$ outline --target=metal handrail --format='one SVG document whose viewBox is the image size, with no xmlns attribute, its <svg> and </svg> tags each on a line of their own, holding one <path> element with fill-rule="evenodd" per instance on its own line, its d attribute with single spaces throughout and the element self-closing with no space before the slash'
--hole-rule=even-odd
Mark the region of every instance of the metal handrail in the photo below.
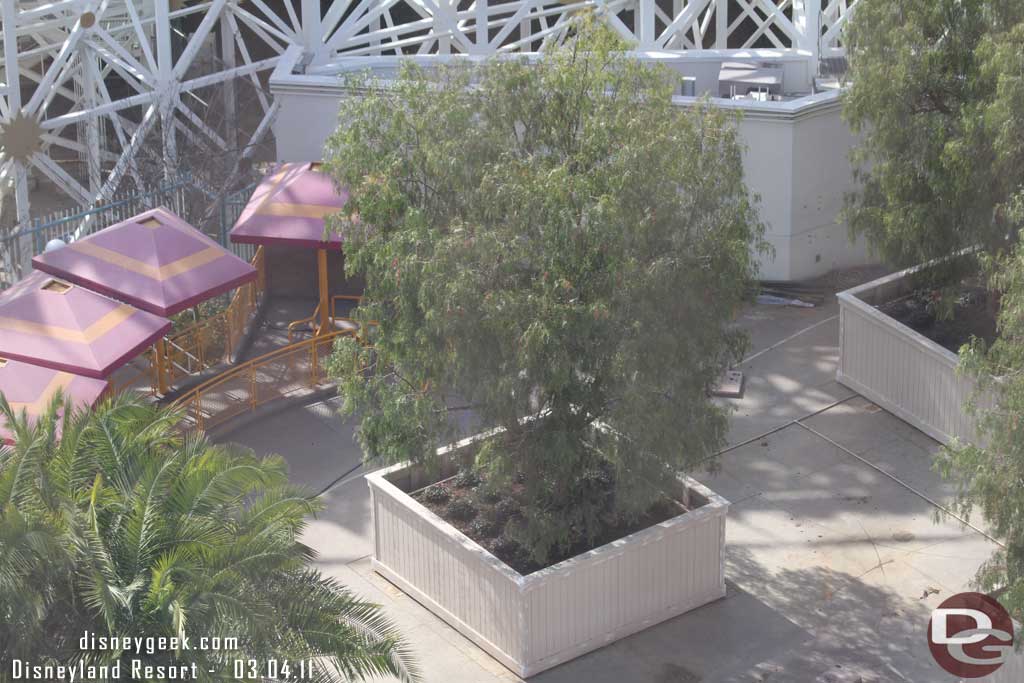
<svg viewBox="0 0 1024 683">
<path fill-rule="evenodd" d="M 276 394 L 262 400 L 259 390 L 259 381 L 270 382 L 280 379 L 267 370 L 271 365 L 282 360 L 287 362 L 286 370 L 294 370 L 296 361 L 302 360 L 309 351 L 308 375 L 290 378 L 310 388 L 323 384 L 324 369 L 320 359 L 320 352 L 324 346 L 331 348 L 336 340 L 343 337 L 359 338 L 354 330 L 341 330 L 304 340 L 272 351 L 233 367 L 213 378 L 189 390 L 171 404 L 176 408 L 184 408 L 195 428 L 202 429 L 214 426 L 241 413 L 251 411 L 275 398 Z M 249 394 L 240 399 L 225 389 L 220 401 L 204 401 L 211 393 L 233 381 L 242 379 L 247 388 L 240 391 Z M 261 378 L 260 370 L 265 371 Z"/>
<path fill-rule="evenodd" d="M 140 355 L 144 365 L 141 369 L 131 363 L 127 364 L 120 370 L 116 382 L 114 377 L 108 378 L 107 392 L 111 394 L 129 391 L 140 392 L 145 395 L 151 396 L 156 394 L 157 388 L 156 368 L 151 358 L 155 352 L 154 348 L 150 347 Z"/>
<path fill-rule="evenodd" d="M 188 363 L 187 367 L 182 365 L 175 360 L 177 356 L 170 353 L 168 355 L 171 365 L 180 369 L 185 374 L 191 374 L 194 372 L 192 368 L 193 362 L 197 366 L 202 367 L 202 359 L 188 352 L 189 351 L 172 341 L 166 340 L 167 346 L 172 350 L 176 350 L 180 352 L 180 356 Z"/>
<path fill-rule="evenodd" d="M 235 353 L 245 328 L 264 293 L 265 276 L 264 271 L 264 251 L 261 245 L 256 251 L 250 263 L 258 272 L 257 279 L 236 289 L 227 307 L 223 310 L 182 330 L 170 334 L 164 338 L 163 388 L 169 387 L 179 375 L 174 370 L 179 370 L 184 376 L 205 370 Z M 207 344 L 219 331 L 224 333 L 224 353 L 216 358 L 207 358 Z M 186 368 L 179 360 L 187 362 Z"/>
<path fill-rule="evenodd" d="M 366 328 L 375 327 L 379 326 L 379 321 L 375 320 L 369 320 L 364 323 L 353 318 L 347 317 L 340 317 L 336 315 L 337 300 L 342 300 L 355 301 L 357 305 L 361 304 L 364 297 L 361 295 L 333 295 L 331 302 L 331 321 L 344 321 L 354 324 L 358 329 L 360 336 Z"/>
<path fill-rule="evenodd" d="M 330 297 L 330 315 L 329 319 L 332 324 L 338 321 L 343 321 L 353 324 L 360 332 L 364 329 L 364 325 L 356 319 L 337 315 L 337 304 L 338 300 L 353 301 L 358 305 L 362 302 L 363 296 L 359 295 L 337 294 Z M 293 334 L 300 325 L 312 323 L 314 337 L 321 334 L 323 329 L 315 322 L 319 319 L 320 306 L 319 302 L 311 315 L 291 322 L 288 326 L 288 340 L 290 345 L 294 341 Z M 368 321 L 367 326 L 377 326 L 377 321 Z"/>
<path fill-rule="evenodd" d="M 319 317 L 320 305 L 319 302 L 310 316 L 293 321 L 287 325 L 287 335 L 289 344 L 293 344 L 293 332 L 301 325 L 308 323 L 312 323 Z M 319 335 L 319 326 L 313 325 L 314 336 Z"/>
<path fill-rule="evenodd" d="M 355 301 L 357 305 L 361 304 L 363 297 L 360 295 L 351 295 L 340 294 L 331 296 L 331 319 L 352 320 L 349 318 L 338 318 L 336 314 L 337 302 L 338 300 Z"/>
<path fill-rule="evenodd" d="M 259 246 L 249 264 L 257 269 L 258 275 L 255 281 L 241 286 L 236 289 L 227 307 L 221 311 L 180 331 L 167 335 L 167 340 L 170 342 L 187 335 L 196 333 L 200 328 L 212 325 L 212 323 L 220 318 L 230 316 L 236 308 L 242 304 L 243 290 L 255 284 L 257 296 L 263 292 L 264 287 L 262 270 L 263 247 Z"/>
</svg>

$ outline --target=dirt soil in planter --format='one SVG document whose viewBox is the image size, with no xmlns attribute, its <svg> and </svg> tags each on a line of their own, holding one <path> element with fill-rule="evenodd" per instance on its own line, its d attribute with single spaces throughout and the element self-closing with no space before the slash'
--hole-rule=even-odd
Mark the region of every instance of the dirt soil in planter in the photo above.
<svg viewBox="0 0 1024 683">
<path fill-rule="evenodd" d="M 545 564 L 538 564 L 524 548 L 505 534 L 505 528 L 523 514 L 517 499 L 523 488 L 516 486 L 506 495 L 495 494 L 476 473 L 465 471 L 413 493 L 412 497 L 521 574 L 526 575 L 637 532 L 687 512 L 682 504 L 666 496 L 654 504 L 644 517 L 632 524 L 622 522 L 609 525 L 593 543 L 579 542 L 563 553 L 553 553 Z"/>
<path fill-rule="evenodd" d="M 916 290 L 907 295 L 878 306 L 879 310 L 956 354 L 961 346 L 971 341 L 973 336 L 982 339 L 989 345 L 996 339 L 997 333 L 996 319 L 997 309 L 990 304 L 990 298 L 994 295 L 972 278 L 959 284 L 951 293 L 928 289 Z M 936 314 L 938 299 L 942 295 L 956 297 L 952 319 L 939 319 Z"/>
</svg>

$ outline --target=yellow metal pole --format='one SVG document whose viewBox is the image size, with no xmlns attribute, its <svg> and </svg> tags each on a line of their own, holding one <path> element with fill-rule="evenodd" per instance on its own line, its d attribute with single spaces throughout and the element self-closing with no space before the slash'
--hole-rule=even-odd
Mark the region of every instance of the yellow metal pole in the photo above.
<svg viewBox="0 0 1024 683">
<path fill-rule="evenodd" d="M 256 366 L 254 363 L 250 363 L 250 367 L 251 371 L 250 376 L 250 395 L 251 407 L 254 411 L 258 405 L 257 398 L 257 379 Z"/>
<path fill-rule="evenodd" d="M 318 377 L 318 349 L 319 343 L 314 339 L 311 345 L 310 374 L 310 386 L 311 388 L 316 386 Z"/>
<path fill-rule="evenodd" d="M 196 355 L 200 372 L 205 369 L 205 346 L 206 342 L 205 335 L 206 326 L 205 324 L 197 328 L 195 337 L 196 341 Z"/>
<path fill-rule="evenodd" d="M 259 246 L 254 257 L 256 264 L 258 274 L 256 282 L 254 286 L 257 291 L 262 292 L 265 288 L 266 277 L 265 262 L 265 258 L 263 246 Z"/>
<path fill-rule="evenodd" d="M 202 406 L 202 392 L 197 392 L 193 400 L 193 407 L 195 416 L 196 428 L 200 430 L 204 429 L 204 424 Z"/>
<path fill-rule="evenodd" d="M 235 339 L 235 316 L 232 310 L 229 309 L 224 312 L 223 320 L 225 321 L 225 331 L 226 343 L 225 356 L 222 360 L 230 359 L 233 354 Z"/>
<path fill-rule="evenodd" d="M 329 323 L 328 297 L 328 288 L 327 253 L 326 249 L 320 248 L 317 253 L 318 261 L 319 287 L 319 299 L 320 325 L 319 334 L 323 334 L 327 332 Z"/>
<path fill-rule="evenodd" d="M 169 391 L 166 368 L 165 366 L 167 359 L 165 338 L 160 338 L 156 343 L 154 351 L 155 359 L 155 365 L 157 376 L 157 386 L 158 392 L 162 395 L 166 395 Z"/>
</svg>

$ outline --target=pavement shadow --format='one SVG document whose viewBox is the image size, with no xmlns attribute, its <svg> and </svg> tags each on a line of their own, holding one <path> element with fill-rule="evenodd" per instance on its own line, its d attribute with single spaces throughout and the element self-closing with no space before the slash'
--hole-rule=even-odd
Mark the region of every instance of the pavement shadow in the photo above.
<svg viewBox="0 0 1024 683">
<path fill-rule="evenodd" d="M 730 513 L 732 541 L 739 539 L 750 544 L 811 543 L 836 546 L 866 543 L 904 553 L 924 546 L 962 538 L 967 530 L 953 517 L 937 518 L 937 509 L 930 501 L 913 491 L 931 492 L 926 486 L 939 476 L 931 472 L 928 453 L 892 433 L 876 429 L 870 456 L 878 470 L 796 424 L 724 455 L 693 476 L 732 502 Z M 908 489 L 885 474 L 890 471 L 902 481 L 912 473 L 919 474 Z M 868 568 L 877 560 L 872 552 Z"/>
<path fill-rule="evenodd" d="M 830 680 L 826 674 L 855 677 L 831 680 L 896 681 L 932 681 L 941 679 L 941 673 L 930 660 L 924 638 L 927 619 L 922 622 L 917 611 L 906 607 L 898 597 L 853 575 L 820 567 L 772 570 L 762 566 L 746 548 L 729 547 L 727 554 L 727 593 L 726 597 L 531 678 L 531 683 L 608 682 L 635 681 L 639 683 L 732 683 L 761 681 L 805 683 Z"/>
</svg>

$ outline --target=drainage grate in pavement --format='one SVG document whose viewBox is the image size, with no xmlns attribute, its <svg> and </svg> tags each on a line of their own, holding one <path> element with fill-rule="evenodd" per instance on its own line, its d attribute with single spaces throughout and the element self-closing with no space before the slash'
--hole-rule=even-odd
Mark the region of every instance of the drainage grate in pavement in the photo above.
<svg viewBox="0 0 1024 683">
<path fill-rule="evenodd" d="M 744 377 L 743 372 L 736 370 L 731 370 L 726 372 L 718 386 L 712 391 L 712 395 L 716 397 L 731 398 L 742 398 L 744 393 Z"/>
</svg>

